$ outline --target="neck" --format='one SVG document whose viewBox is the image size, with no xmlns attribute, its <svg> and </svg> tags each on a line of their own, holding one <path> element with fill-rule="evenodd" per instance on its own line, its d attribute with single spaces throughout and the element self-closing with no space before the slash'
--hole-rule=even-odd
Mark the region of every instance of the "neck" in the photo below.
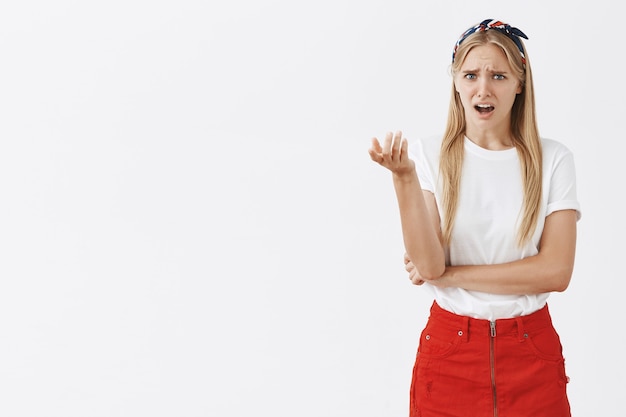
<svg viewBox="0 0 626 417">
<path fill-rule="evenodd" d="M 492 150 L 506 150 L 514 147 L 514 141 L 513 141 L 509 131 L 500 131 L 473 129 L 466 129 L 466 136 L 475 144 L 485 149 Z"/>
</svg>

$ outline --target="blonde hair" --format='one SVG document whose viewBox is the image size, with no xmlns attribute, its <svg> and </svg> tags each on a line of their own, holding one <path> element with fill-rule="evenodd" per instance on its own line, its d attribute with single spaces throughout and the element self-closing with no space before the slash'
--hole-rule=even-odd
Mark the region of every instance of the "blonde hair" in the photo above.
<svg viewBox="0 0 626 417">
<path fill-rule="evenodd" d="M 476 46 L 490 44 L 498 45 L 505 54 L 512 70 L 520 82 L 523 91 L 516 96 L 511 112 L 511 122 L 510 127 L 513 143 L 517 150 L 520 160 L 524 196 L 522 216 L 517 235 L 517 241 L 520 246 L 531 238 L 537 225 L 542 193 L 542 148 L 536 120 L 534 92 L 531 67 L 525 50 L 526 61 L 524 65 L 520 51 L 516 45 L 507 35 L 496 29 L 492 29 L 474 33 L 466 38 L 457 49 L 451 71 L 453 77 L 457 74 L 469 51 Z M 440 171 L 443 189 L 442 203 L 443 219 L 442 233 L 445 245 L 449 245 L 452 233 L 458 203 L 463 161 L 466 123 L 464 111 L 460 98 L 456 91 L 453 81 L 447 124 L 441 147 L 440 162 Z"/>
</svg>

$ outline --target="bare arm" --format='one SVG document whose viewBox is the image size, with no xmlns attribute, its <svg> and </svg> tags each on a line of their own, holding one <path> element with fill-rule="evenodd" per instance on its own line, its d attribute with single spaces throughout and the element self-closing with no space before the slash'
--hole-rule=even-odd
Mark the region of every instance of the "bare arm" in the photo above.
<svg viewBox="0 0 626 417">
<path fill-rule="evenodd" d="M 466 289 L 498 294 L 533 294 L 557 291 L 562 292 L 568 287 L 573 272 L 576 243 L 576 212 L 572 210 L 556 211 L 546 218 L 538 254 L 518 261 L 507 263 L 492 265 L 460 266 L 449 266 L 439 280 L 425 280 L 433 285 L 443 287 L 458 287 Z"/>
<path fill-rule="evenodd" d="M 406 139 L 402 139 L 402 132 L 396 132 L 395 136 L 389 131 L 382 146 L 375 137 L 372 141 L 372 146 L 369 151 L 371 159 L 392 172 L 394 186 L 399 207 L 403 238 L 406 251 L 422 279 L 438 279 L 445 271 L 445 258 L 439 230 L 439 219 L 434 197 L 431 193 L 423 192 L 416 172 L 414 163 L 408 156 L 408 144 Z"/>
</svg>

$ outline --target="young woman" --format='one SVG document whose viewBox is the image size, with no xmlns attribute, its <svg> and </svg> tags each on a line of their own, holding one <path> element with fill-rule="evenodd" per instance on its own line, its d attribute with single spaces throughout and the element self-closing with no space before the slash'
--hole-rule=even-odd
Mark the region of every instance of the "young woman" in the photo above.
<svg viewBox="0 0 626 417">
<path fill-rule="evenodd" d="M 464 32 L 454 47 L 452 66 L 453 84 L 447 126 L 443 136 L 416 141 L 409 146 L 401 132 L 387 133 L 383 144 L 374 137 L 369 153 L 372 160 L 391 171 L 398 202 L 405 248 L 405 265 L 412 283 L 432 288 L 434 299 L 427 324 L 421 335 L 412 379 L 410 408 L 412 417 L 494 416 L 521 417 L 552 417 L 571 416 L 566 389 L 567 380 L 559 337 L 552 324 L 547 302 L 550 293 L 567 289 L 573 271 L 576 239 L 576 223 L 580 217 L 573 156 L 560 142 L 540 137 L 536 121 L 532 74 L 521 31 L 499 21 L 488 19 Z"/>
</svg>

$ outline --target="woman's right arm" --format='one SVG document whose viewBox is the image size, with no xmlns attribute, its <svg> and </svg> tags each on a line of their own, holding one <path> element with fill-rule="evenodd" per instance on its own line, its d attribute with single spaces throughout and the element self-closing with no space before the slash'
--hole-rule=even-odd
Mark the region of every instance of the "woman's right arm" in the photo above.
<svg viewBox="0 0 626 417">
<path fill-rule="evenodd" d="M 369 151 L 371 159 L 391 171 L 399 208 L 403 237 L 406 253 L 419 275 L 413 281 L 419 281 L 419 278 L 435 280 L 445 272 L 445 258 L 439 224 L 439 217 L 434 196 L 430 192 L 422 191 L 416 171 L 414 162 L 408 157 L 408 143 L 406 139 L 402 139 L 402 134 L 399 130 L 395 135 L 388 133 L 382 146 L 375 137 L 372 141 L 372 146 Z"/>
</svg>

